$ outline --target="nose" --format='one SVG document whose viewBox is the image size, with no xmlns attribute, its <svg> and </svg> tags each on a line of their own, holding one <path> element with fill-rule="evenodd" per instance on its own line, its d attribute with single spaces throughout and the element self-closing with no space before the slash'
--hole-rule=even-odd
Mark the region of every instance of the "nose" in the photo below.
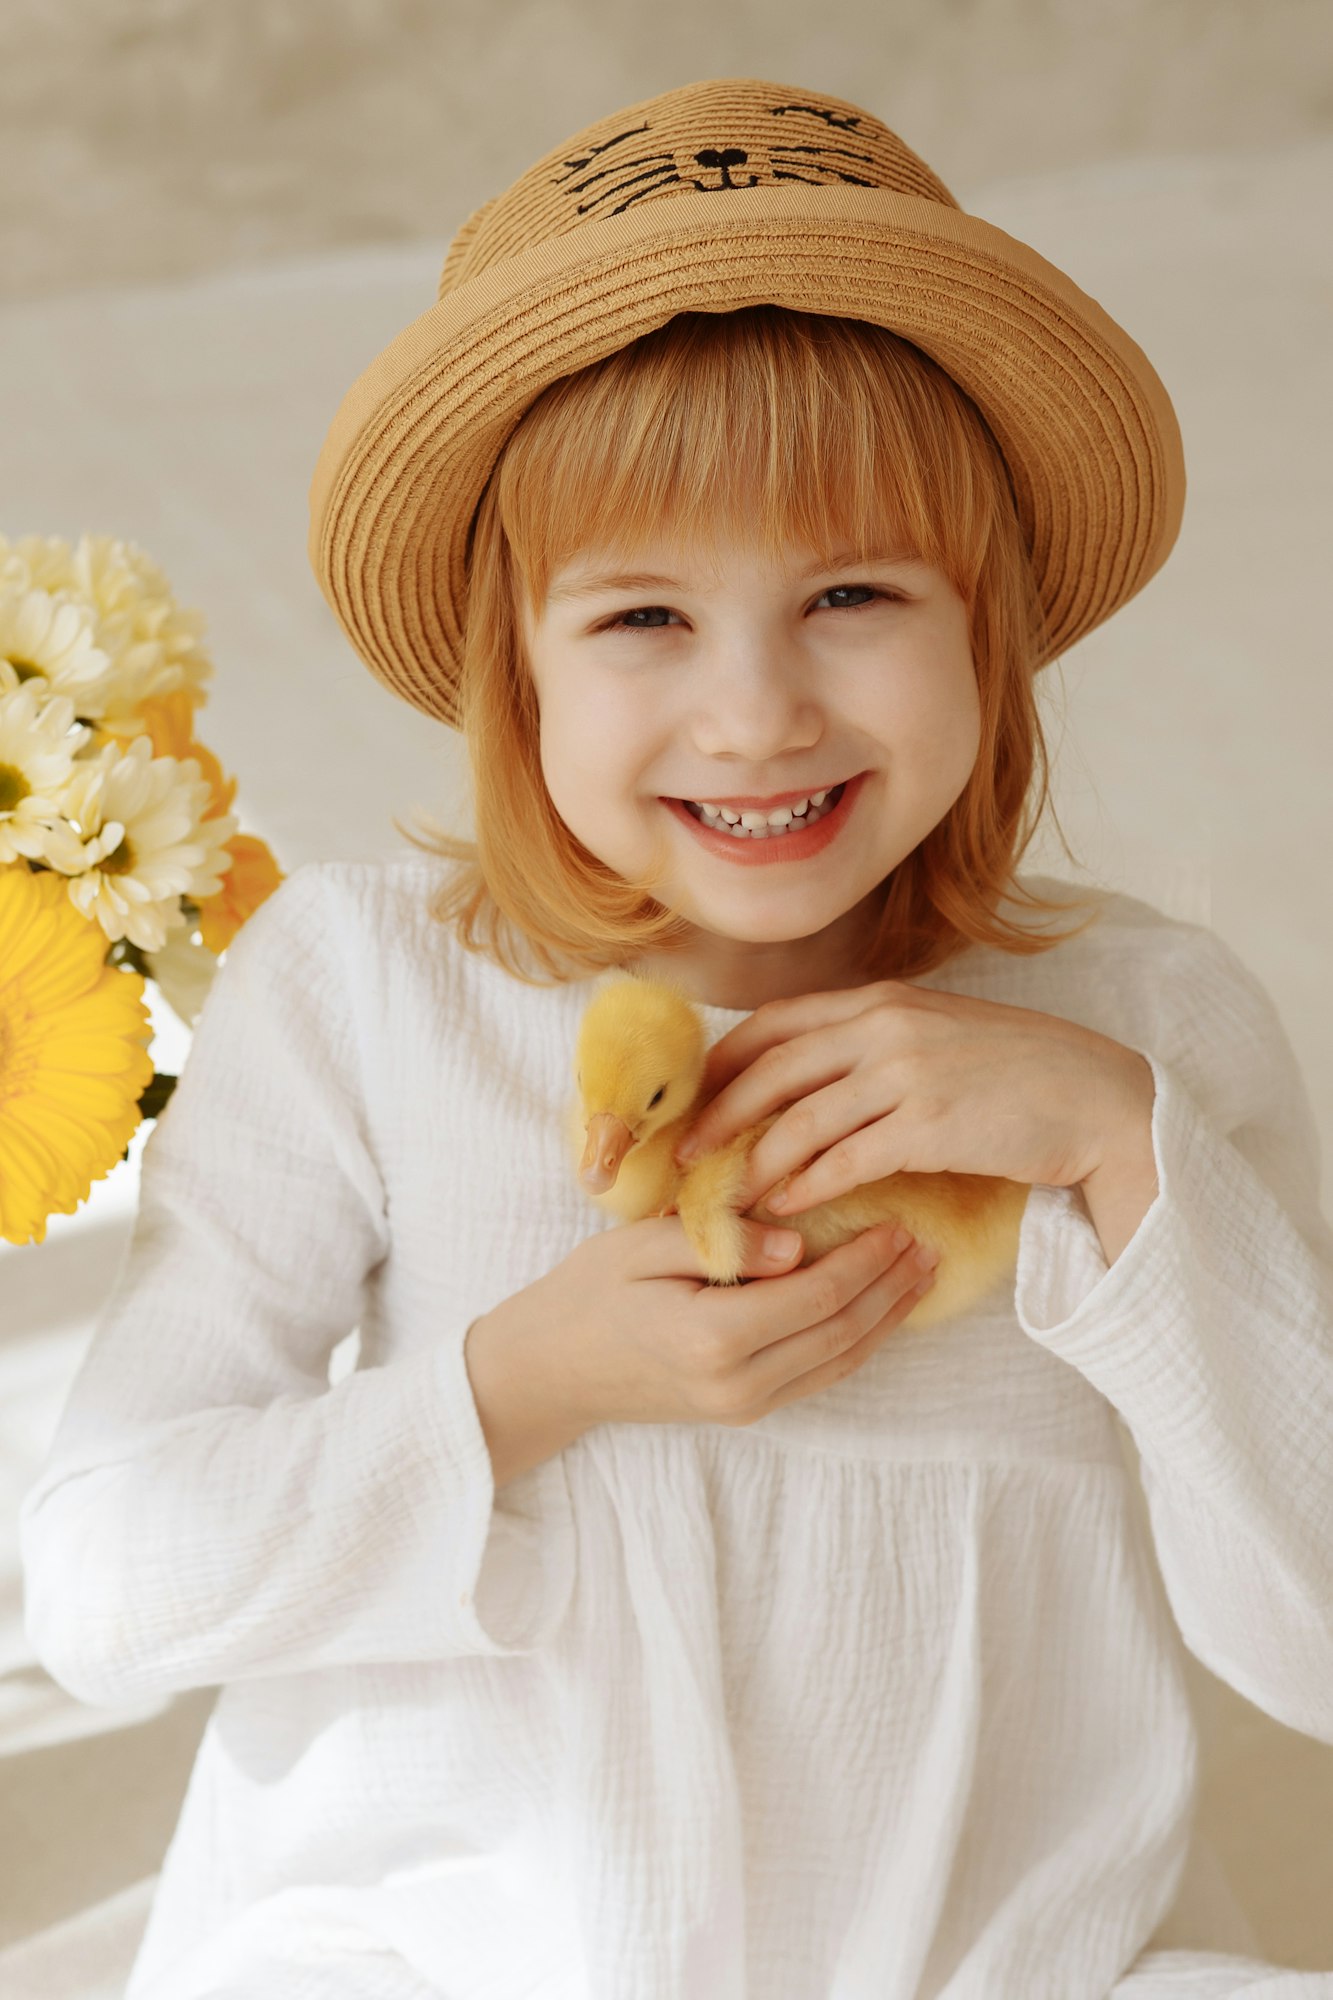
<svg viewBox="0 0 1333 2000">
<path fill-rule="evenodd" d="M 722 639 L 701 661 L 694 724 L 695 740 L 702 756 L 735 762 L 757 770 L 819 743 L 825 727 L 819 699 L 813 686 L 809 661 L 774 633 Z"/>
</svg>

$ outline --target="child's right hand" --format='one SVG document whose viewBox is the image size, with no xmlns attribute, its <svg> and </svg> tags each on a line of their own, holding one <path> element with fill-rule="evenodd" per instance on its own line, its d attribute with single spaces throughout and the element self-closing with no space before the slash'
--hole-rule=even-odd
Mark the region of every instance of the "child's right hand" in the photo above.
<svg viewBox="0 0 1333 2000">
<path fill-rule="evenodd" d="M 933 1280 L 911 1244 L 897 1250 L 894 1224 L 878 1224 L 801 1268 L 792 1268 L 801 1251 L 800 1238 L 788 1231 L 791 1253 L 775 1261 L 764 1254 L 765 1224 L 748 1220 L 745 1274 L 767 1282 L 719 1286 L 708 1283 L 678 1216 L 672 1214 L 620 1225 L 583 1240 L 560 1264 L 504 1305 L 522 1309 L 530 1329 L 544 1328 L 546 1357 L 570 1414 L 582 1430 L 607 1421 L 654 1423 L 702 1421 L 740 1427 L 848 1377 L 902 1321 Z"/>
</svg>

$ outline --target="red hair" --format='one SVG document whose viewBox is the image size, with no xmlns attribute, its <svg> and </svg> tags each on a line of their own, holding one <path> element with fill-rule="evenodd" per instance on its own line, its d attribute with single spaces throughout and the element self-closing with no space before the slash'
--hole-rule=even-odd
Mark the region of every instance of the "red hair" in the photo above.
<svg viewBox="0 0 1333 2000">
<path fill-rule="evenodd" d="M 641 881 L 625 881 L 582 845 L 555 812 L 540 770 L 538 705 L 521 635 L 518 592 L 536 613 L 554 574 L 571 556 L 595 547 L 626 553 L 663 538 L 710 557 L 717 523 L 746 520 L 757 547 L 777 558 L 794 541 L 828 562 L 840 545 L 866 555 L 887 537 L 944 572 L 966 604 L 981 711 L 980 753 L 964 791 L 938 824 L 883 882 L 879 918 L 863 958 L 866 978 L 908 978 L 942 964 L 972 941 L 1024 956 L 1049 950 L 1095 923 L 1099 908 L 1066 932 L 1034 932 L 997 913 L 1002 898 L 1044 912 L 1093 905 L 1093 897 L 1051 902 L 1016 884 L 1014 871 L 1049 801 L 1049 769 L 1033 683 L 1046 638 L 1043 614 L 1003 455 L 977 406 L 940 366 L 902 337 L 867 323 L 761 305 L 722 314 L 684 313 L 608 357 L 551 384 L 524 414 L 502 451 L 475 515 L 470 543 L 468 612 L 458 701 L 474 788 L 475 842 L 432 826 L 422 839 L 395 821 L 409 842 L 461 864 L 432 896 L 431 915 L 455 926 L 461 942 L 530 984 L 560 984 L 688 941 L 694 927 L 656 898 L 666 854 Z"/>
</svg>

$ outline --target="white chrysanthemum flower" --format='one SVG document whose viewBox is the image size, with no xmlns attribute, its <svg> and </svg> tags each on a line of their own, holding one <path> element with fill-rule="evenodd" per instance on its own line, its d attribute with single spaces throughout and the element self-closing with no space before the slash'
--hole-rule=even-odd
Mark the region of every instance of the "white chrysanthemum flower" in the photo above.
<svg viewBox="0 0 1333 2000">
<path fill-rule="evenodd" d="M 108 702 L 96 718 L 110 732 L 131 737 L 140 729 L 139 711 L 146 700 L 186 688 L 193 706 L 204 706 L 214 668 L 201 642 L 205 624 L 202 613 L 181 609 L 161 568 L 136 544 L 106 535 L 83 535 L 74 547 L 61 538 L 29 535 L 9 544 L 0 536 L 0 588 L 9 562 L 21 566 L 31 586 L 52 594 L 70 592 L 92 608 L 98 644 L 112 662 L 113 673 Z"/>
<path fill-rule="evenodd" d="M 42 691 L 70 697 L 78 715 L 99 718 L 109 697 L 112 683 L 112 664 L 96 642 L 96 629 L 90 608 L 74 600 L 50 596 L 41 587 L 0 595 L 0 691 L 6 692 L 36 679 L 42 683 Z"/>
<path fill-rule="evenodd" d="M 193 936 L 188 925 L 171 931 L 160 951 L 145 953 L 149 975 L 182 1023 L 188 1027 L 193 1027 L 209 991 L 219 963 L 217 955 Z"/>
<path fill-rule="evenodd" d="M 0 595 L 7 595 L 33 587 L 29 564 L 8 538 L 0 533 Z"/>
<path fill-rule="evenodd" d="M 8 563 L 22 568 L 25 588 L 41 588 L 52 594 L 62 590 L 78 591 L 79 583 L 74 566 L 72 546 L 62 538 L 30 534 L 13 541 L 0 535 L 0 574 Z"/>
<path fill-rule="evenodd" d="M 123 937 L 144 951 L 161 951 L 169 931 L 185 923 L 179 898 L 200 902 L 218 891 L 232 862 L 224 844 L 240 827 L 235 814 L 204 818 L 212 793 L 196 759 L 152 758 L 150 740 L 140 735 L 125 749 L 114 743 L 105 744 L 95 757 L 75 763 L 59 802 L 71 839 L 50 848 L 50 865 L 70 876 L 69 897 L 86 916 L 97 921 L 112 943 Z"/>
<path fill-rule="evenodd" d="M 60 797 L 71 776 L 74 756 L 92 733 L 86 726 L 75 722 L 73 702 L 66 696 L 45 696 L 43 687 L 30 680 L 8 690 L 0 689 L 0 865 L 7 865 L 22 857 L 43 862 L 60 837 L 54 823 L 61 815 Z"/>
</svg>

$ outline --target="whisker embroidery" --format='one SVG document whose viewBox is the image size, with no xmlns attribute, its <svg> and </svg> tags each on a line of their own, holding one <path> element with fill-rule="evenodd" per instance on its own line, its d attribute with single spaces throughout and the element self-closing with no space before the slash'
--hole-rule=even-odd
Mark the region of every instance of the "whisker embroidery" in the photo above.
<svg viewBox="0 0 1333 2000">
<path fill-rule="evenodd" d="M 639 158 L 619 161 L 609 168 L 601 169 L 580 182 L 573 184 L 571 191 L 582 192 L 599 178 L 603 178 L 612 173 L 620 174 L 633 167 L 646 165 L 655 160 L 674 163 L 674 156 L 670 151 L 656 155 L 640 156 Z M 628 181 L 621 185 L 630 185 Z"/>
<path fill-rule="evenodd" d="M 679 181 L 680 177 L 672 166 L 654 168 L 614 187 L 604 190 L 589 203 L 580 204 L 576 212 L 580 214 L 588 213 L 601 203 L 639 181 L 654 180 L 658 188 Z M 648 188 L 613 209 L 611 213 L 618 213 L 632 202 L 651 192 L 656 192 L 656 188 Z"/>
<path fill-rule="evenodd" d="M 594 157 L 629 137 L 649 129 L 646 121 L 637 128 L 629 128 L 597 144 L 591 146 L 584 155 L 564 162 L 566 171 L 552 177 L 554 183 L 558 184 L 569 178 L 570 174 L 581 170 L 589 164 Z"/>
<path fill-rule="evenodd" d="M 859 186 L 872 187 L 878 184 L 869 179 L 846 172 L 836 167 L 830 167 L 826 170 L 830 175 L 846 183 Z"/>
<path fill-rule="evenodd" d="M 852 130 L 857 128 L 861 122 L 859 116 L 838 114 L 829 109 L 805 104 L 789 104 L 771 108 L 771 115 L 783 115 L 788 112 L 807 113 L 823 120 L 829 125 L 841 129 Z"/>
<path fill-rule="evenodd" d="M 831 146 L 801 145 L 784 145 L 769 148 L 772 155 L 796 153 L 809 153 L 820 157 L 835 154 L 868 162 L 872 160 L 872 155 L 859 151 Z"/>
</svg>

